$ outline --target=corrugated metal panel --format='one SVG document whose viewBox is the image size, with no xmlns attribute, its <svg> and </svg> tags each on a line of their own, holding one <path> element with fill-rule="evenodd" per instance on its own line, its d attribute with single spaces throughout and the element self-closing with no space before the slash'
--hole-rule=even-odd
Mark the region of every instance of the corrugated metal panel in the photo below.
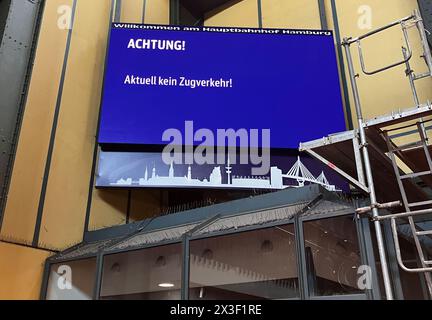
<svg viewBox="0 0 432 320">
<path fill-rule="evenodd" d="M 278 221 L 287 220 L 293 217 L 307 206 L 309 202 L 303 202 L 287 206 L 262 211 L 231 217 L 229 217 L 218 220 L 209 226 L 202 230 L 196 233 L 199 234 L 204 234 L 213 232 L 229 230 L 241 228 L 243 227 L 263 225 L 269 223 Z"/>
<path fill-rule="evenodd" d="M 307 211 L 302 215 L 303 217 L 310 216 L 314 216 L 328 214 L 334 214 L 346 211 L 351 211 L 353 214 L 356 210 L 350 205 L 346 203 L 340 202 L 335 202 L 324 200 L 322 201 L 321 201 L 315 206 L 311 209 Z"/>
<path fill-rule="evenodd" d="M 135 236 L 119 243 L 111 248 L 109 250 L 118 250 L 131 249 L 142 246 L 159 243 L 160 242 L 179 240 L 184 234 L 194 228 L 198 224 L 189 224 L 189 225 L 173 228 L 138 234 Z"/>
<path fill-rule="evenodd" d="M 215 232 L 242 228 L 250 226 L 257 226 L 277 221 L 289 219 L 306 207 L 309 202 L 304 202 L 286 206 L 267 210 L 259 211 L 241 215 L 233 216 L 217 220 L 209 226 L 195 233 L 195 235 L 204 234 Z M 118 250 L 131 249 L 142 246 L 156 243 L 176 240 L 180 240 L 183 235 L 201 223 L 196 223 L 183 226 L 141 233 L 117 244 L 108 250 Z"/>
<path fill-rule="evenodd" d="M 310 202 L 300 202 L 285 206 L 221 218 L 201 230 L 197 231 L 194 235 L 208 235 L 215 232 L 234 230 L 241 230 L 242 228 L 254 226 L 263 226 L 269 223 L 288 220 L 299 214 L 306 216 L 330 214 L 336 214 L 346 212 L 354 212 L 354 209 L 350 202 L 341 199 L 332 201 L 328 200 L 320 200 L 309 209 L 306 209 Z M 133 250 L 148 245 L 161 243 L 169 241 L 181 240 L 182 236 L 205 221 L 201 221 L 175 227 L 155 230 L 149 232 L 143 231 L 135 235 L 123 239 L 125 240 L 113 239 L 100 241 L 87 244 L 83 244 L 71 250 L 66 251 L 56 256 L 52 261 L 77 258 L 90 255 L 96 255 L 102 248 L 107 253 L 119 250 Z"/>
<path fill-rule="evenodd" d="M 74 250 L 68 249 L 49 259 L 54 262 L 57 260 L 73 259 L 91 255 L 95 255 L 103 248 L 108 246 L 116 240 L 114 238 L 109 240 L 105 240 L 97 242 L 89 243 L 87 244 L 83 243 L 78 246 Z"/>
</svg>

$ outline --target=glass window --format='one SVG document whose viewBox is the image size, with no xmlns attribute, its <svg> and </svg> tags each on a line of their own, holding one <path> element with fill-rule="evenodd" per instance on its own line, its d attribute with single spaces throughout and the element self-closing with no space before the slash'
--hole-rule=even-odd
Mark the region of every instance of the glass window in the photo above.
<svg viewBox="0 0 432 320">
<path fill-rule="evenodd" d="M 361 263 L 360 251 L 357 236 L 356 224 L 351 216 L 340 217 L 304 222 L 304 233 L 306 264 L 308 272 L 308 280 L 311 296 L 328 296 L 362 293 L 364 292 L 357 287 L 358 276 L 357 271 Z"/>
<path fill-rule="evenodd" d="M 299 291 L 296 255 L 296 249 L 293 224 L 279 227 L 275 227 L 230 235 L 190 241 L 190 299 L 201 299 L 205 300 L 222 299 L 226 300 L 261 299 L 280 299 L 295 298 L 299 296 Z"/>
<path fill-rule="evenodd" d="M 120 300 L 124 299 L 133 300 L 173 300 L 180 299 L 182 257 L 181 259 L 182 249 L 181 244 L 176 244 L 139 250 L 105 256 L 104 261 L 103 273 L 101 291 L 101 299 L 111 300 L 110 299 Z"/>
<path fill-rule="evenodd" d="M 48 300 L 91 300 L 93 296 L 93 292 L 94 288 L 96 271 L 96 261 L 95 257 L 90 259 L 80 260 L 51 265 L 46 298 Z"/>
</svg>

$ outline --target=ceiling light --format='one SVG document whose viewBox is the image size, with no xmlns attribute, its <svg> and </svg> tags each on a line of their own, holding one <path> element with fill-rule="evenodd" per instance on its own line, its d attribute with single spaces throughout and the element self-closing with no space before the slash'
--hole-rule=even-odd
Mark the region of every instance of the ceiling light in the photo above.
<svg viewBox="0 0 432 320">
<path fill-rule="evenodd" d="M 161 283 L 157 285 L 160 287 L 163 288 L 173 288 L 175 285 L 172 283 Z"/>
</svg>

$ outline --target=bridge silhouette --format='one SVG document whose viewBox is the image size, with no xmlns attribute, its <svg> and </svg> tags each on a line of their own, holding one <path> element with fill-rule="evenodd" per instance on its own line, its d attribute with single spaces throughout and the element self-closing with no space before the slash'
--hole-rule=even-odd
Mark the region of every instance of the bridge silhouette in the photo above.
<svg viewBox="0 0 432 320">
<path fill-rule="evenodd" d="M 326 189 L 330 191 L 338 191 L 335 185 L 331 185 L 326 176 L 323 170 L 318 177 L 314 176 L 309 170 L 301 161 L 300 157 L 299 155 L 298 159 L 291 169 L 289 170 L 287 174 L 283 174 L 282 177 L 288 179 L 294 180 L 298 182 L 298 187 L 303 187 L 307 181 L 308 182 L 320 185 Z"/>
</svg>

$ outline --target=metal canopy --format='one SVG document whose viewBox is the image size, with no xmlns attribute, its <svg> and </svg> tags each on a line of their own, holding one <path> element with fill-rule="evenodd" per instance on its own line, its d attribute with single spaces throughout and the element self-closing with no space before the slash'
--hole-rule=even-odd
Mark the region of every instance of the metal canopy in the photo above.
<svg viewBox="0 0 432 320">
<path fill-rule="evenodd" d="M 344 214 L 354 214 L 355 209 L 352 201 L 342 196 L 342 194 L 330 192 L 316 185 L 312 185 L 297 189 L 290 189 L 246 199 L 241 202 L 235 201 L 203 208 L 177 213 L 170 216 L 163 216 L 141 222 L 140 225 L 146 225 L 141 231 L 134 230 L 131 234 L 120 237 L 82 243 L 57 254 L 49 259 L 49 263 L 54 263 L 95 257 L 100 254 L 109 254 L 136 250 L 151 246 L 155 246 L 182 241 L 183 236 L 194 230 L 198 230 L 190 237 L 198 238 L 210 236 L 232 231 L 239 232 L 247 230 L 263 228 L 267 226 L 291 223 L 296 216 L 307 217 L 316 216 L 325 217 Z M 196 227 L 205 225 L 202 229 Z M 210 224 L 204 224 L 209 220 Z"/>
</svg>

